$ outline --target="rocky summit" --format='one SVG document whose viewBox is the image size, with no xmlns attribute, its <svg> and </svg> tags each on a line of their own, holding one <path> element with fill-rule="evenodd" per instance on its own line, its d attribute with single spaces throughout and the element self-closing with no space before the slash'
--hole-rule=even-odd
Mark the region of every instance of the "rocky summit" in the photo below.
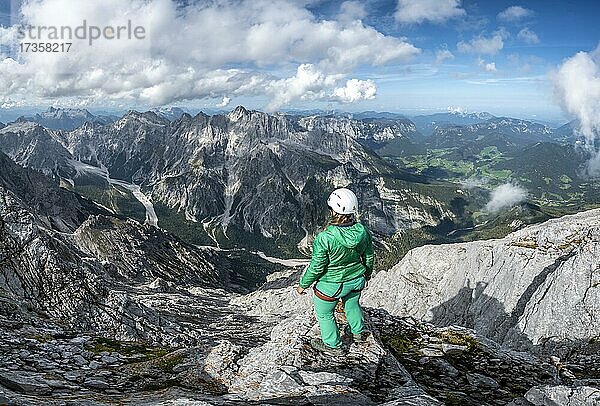
<svg viewBox="0 0 600 406">
<path fill-rule="evenodd" d="M 455 216 L 472 196 L 455 185 L 421 183 L 387 164 L 371 148 L 399 145 L 415 136 L 415 125 L 405 120 L 357 120 L 341 117 L 301 117 L 265 114 L 238 108 L 226 115 L 167 118 L 155 113 L 131 112 L 112 123 L 87 123 L 72 131 L 52 130 L 22 119 L 0 130 L 0 184 L 0 404 L 15 405 L 384 405 L 388 406 L 441 405 L 600 405 L 599 279 L 600 210 L 591 210 L 523 228 L 500 239 L 416 247 L 393 266 L 380 266 L 363 295 L 369 334 L 357 344 L 347 332 L 343 308 L 335 313 L 343 334 L 344 356 L 332 356 L 314 350 L 309 343 L 320 335 L 309 295 L 298 295 L 294 289 L 308 260 L 289 260 L 256 247 L 279 247 L 281 253 L 301 255 L 324 220 L 320 201 L 332 185 L 352 183 L 365 205 L 363 221 L 372 227 L 380 245 L 376 257 L 389 261 L 402 256 L 385 238 L 407 228 L 436 227 Z M 448 192 L 443 199 L 430 196 L 435 187 Z M 188 232 L 201 229 L 203 238 Z"/>
<path fill-rule="evenodd" d="M 293 288 L 304 269 L 300 266 L 284 266 L 243 251 L 226 251 L 191 245 L 158 228 L 116 216 L 43 178 L 27 183 L 2 183 L 0 194 L 0 405 L 55 405 L 162 404 L 217 405 L 585 405 L 600 402 L 594 335 L 595 285 L 591 279 L 597 270 L 598 211 L 592 211 L 530 227 L 501 240 L 415 249 L 392 270 L 378 273 L 364 294 L 369 332 L 365 341 L 357 344 L 344 333 L 344 357 L 334 357 L 313 350 L 308 342 L 319 334 L 309 295 L 298 295 Z M 35 173 L 12 164 L 2 155 L 9 175 L 35 179 Z M 47 220 L 68 207 L 76 208 L 82 215 L 65 222 Z M 55 198 L 50 205 L 40 205 L 33 197 L 40 190 Z M 562 277 L 561 287 L 572 286 L 573 294 L 567 297 L 555 292 Z M 556 314 L 552 326 L 537 313 L 544 311 Z M 347 331 L 343 311 L 336 313 L 342 331 Z"/>
</svg>

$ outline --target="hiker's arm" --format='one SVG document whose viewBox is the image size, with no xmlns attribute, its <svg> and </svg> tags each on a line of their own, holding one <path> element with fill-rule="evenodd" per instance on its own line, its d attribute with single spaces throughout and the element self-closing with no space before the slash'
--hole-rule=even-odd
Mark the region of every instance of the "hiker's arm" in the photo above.
<svg viewBox="0 0 600 406">
<path fill-rule="evenodd" d="M 363 253 L 364 264 L 366 268 L 365 277 L 367 280 L 371 278 L 373 270 L 374 262 L 374 252 L 371 234 L 367 232 L 368 239 L 364 254 Z"/>
<path fill-rule="evenodd" d="M 306 289 L 313 283 L 326 273 L 329 260 L 325 238 L 320 233 L 315 239 L 313 245 L 312 257 L 310 263 L 301 279 L 299 284 L 301 288 Z"/>
</svg>

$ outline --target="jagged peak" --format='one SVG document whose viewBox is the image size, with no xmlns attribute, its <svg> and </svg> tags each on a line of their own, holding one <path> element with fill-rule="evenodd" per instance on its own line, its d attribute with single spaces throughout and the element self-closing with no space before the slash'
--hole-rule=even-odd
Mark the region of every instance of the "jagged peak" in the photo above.
<svg viewBox="0 0 600 406">
<path fill-rule="evenodd" d="M 123 117 L 129 117 L 127 116 L 133 117 L 137 117 L 141 115 L 142 115 L 142 113 L 134 109 L 131 109 L 127 111 Z"/>
<path fill-rule="evenodd" d="M 237 121 L 243 118 L 248 117 L 249 117 L 251 113 L 245 107 L 240 105 L 241 106 L 238 106 L 227 115 L 230 120 L 233 121 Z"/>
<path fill-rule="evenodd" d="M 247 114 L 250 112 L 244 106 L 240 105 L 239 105 L 231 112 L 236 113 L 242 113 Z"/>
</svg>

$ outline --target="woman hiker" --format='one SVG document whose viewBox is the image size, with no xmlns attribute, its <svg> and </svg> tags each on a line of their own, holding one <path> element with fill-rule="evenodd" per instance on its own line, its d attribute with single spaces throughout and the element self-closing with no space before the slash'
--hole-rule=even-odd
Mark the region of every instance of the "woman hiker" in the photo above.
<svg viewBox="0 0 600 406">
<path fill-rule="evenodd" d="M 314 304 L 316 316 L 319 323 L 322 339 L 311 339 L 311 345 L 316 349 L 336 355 L 342 355 L 342 343 L 334 314 L 339 299 L 343 302 L 348 323 L 355 342 L 360 342 L 364 340 L 365 329 L 363 312 L 359 302 L 362 290 L 371 276 L 373 269 L 374 255 L 371 235 L 364 225 L 357 221 L 358 202 L 355 194 L 350 189 L 342 188 L 332 192 L 328 200 L 328 204 L 332 220 L 325 230 L 318 234 L 313 245 L 312 259 L 297 287 L 297 292 L 303 294 L 315 281 L 314 292 Z"/>
</svg>

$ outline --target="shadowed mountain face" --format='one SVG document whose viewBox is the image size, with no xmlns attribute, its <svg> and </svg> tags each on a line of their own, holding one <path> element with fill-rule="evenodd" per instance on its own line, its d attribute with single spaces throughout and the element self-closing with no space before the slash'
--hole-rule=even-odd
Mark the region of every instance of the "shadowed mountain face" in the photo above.
<svg viewBox="0 0 600 406">
<path fill-rule="evenodd" d="M 6 155 L 0 154 L 0 292 L 11 300 L 24 301 L 33 310 L 79 329 L 109 332 L 123 338 L 150 338 L 161 341 L 160 327 L 164 325 L 161 316 L 135 297 L 134 293 L 139 287 L 154 283 L 155 289 L 168 289 L 173 282 L 180 288 L 217 288 L 229 291 L 248 292 L 266 281 L 266 276 L 279 268 L 247 253 L 225 255 L 219 251 L 189 245 L 157 228 L 144 226 L 132 220 L 119 219 L 106 210 L 72 192 L 62 189 L 40 173 L 22 168 L 10 161 Z M 144 319 L 135 321 L 137 313 L 144 315 Z M 185 340 L 186 333 L 182 332 L 181 339 Z M 147 327 L 140 327 L 135 323 L 142 323 Z"/>
<path fill-rule="evenodd" d="M 15 163 L 4 153 L 0 152 L 0 187 L 27 206 L 36 217 L 38 221 L 46 227 L 60 231 L 69 232 L 74 230 L 82 224 L 90 214 L 110 214 L 106 210 L 89 200 L 78 195 L 59 188 L 57 183 L 38 172 L 25 169 Z"/>
</svg>

